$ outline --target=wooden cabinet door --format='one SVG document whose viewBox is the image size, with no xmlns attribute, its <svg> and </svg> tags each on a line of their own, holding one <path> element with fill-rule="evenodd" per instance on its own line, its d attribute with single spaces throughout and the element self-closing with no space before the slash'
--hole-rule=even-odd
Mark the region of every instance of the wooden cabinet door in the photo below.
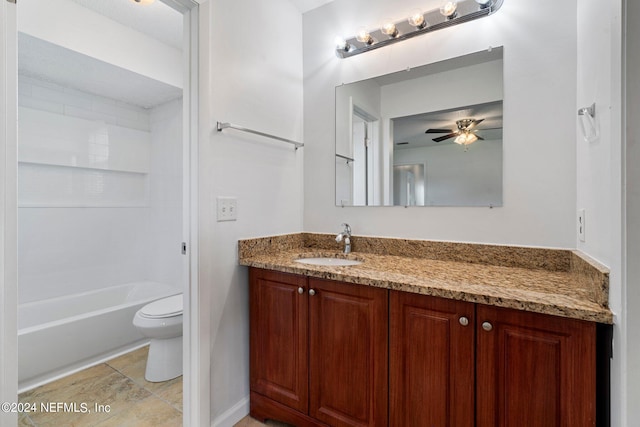
<svg viewBox="0 0 640 427">
<path fill-rule="evenodd" d="M 475 410 L 474 403 L 474 370 L 475 364 L 474 341 L 474 304 L 470 303 L 395 291 L 390 292 L 390 426 L 417 427 L 473 427 Z"/>
<path fill-rule="evenodd" d="M 334 427 L 353 426 L 387 426 L 388 416 L 388 290 L 309 278 L 310 329 L 310 416 Z"/>
<path fill-rule="evenodd" d="M 306 278 L 302 276 L 251 268 L 250 273 L 250 387 L 252 391 L 304 413 L 308 411 L 308 302 L 306 288 Z M 298 292 L 301 287 L 303 292 Z"/>
<path fill-rule="evenodd" d="M 595 381 L 595 323 L 478 305 L 477 310 L 477 391 L 477 427 L 584 427 L 595 426 L 595 404 L 596 400 Z"/>
</svg>

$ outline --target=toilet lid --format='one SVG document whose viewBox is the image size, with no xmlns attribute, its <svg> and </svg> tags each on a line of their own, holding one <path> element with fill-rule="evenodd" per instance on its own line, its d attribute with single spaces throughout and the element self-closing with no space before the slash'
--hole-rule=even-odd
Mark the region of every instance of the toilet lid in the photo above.
<svg viewBox="0 0 640 427">
<path fill-rule="evenodd" d="M 145 305 L 140 311 L 141 315 L 148 318 L 160 318 L 176 316 L 182 314 L 183 308 L 183 294 L 179 294 L 173 296 L 161 299 Z"/>
</svg>

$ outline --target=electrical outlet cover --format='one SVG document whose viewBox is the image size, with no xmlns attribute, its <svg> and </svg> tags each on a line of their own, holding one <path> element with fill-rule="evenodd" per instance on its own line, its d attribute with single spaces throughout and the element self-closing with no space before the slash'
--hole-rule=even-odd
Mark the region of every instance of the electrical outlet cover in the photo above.
<svg viewBox="0 0 640 427">
<path fill-rule="evenodd" d="M 583 242 L 585 241 L 586 231 L 585 227 L 586 225 L 585 209 L 579 209 L 577 215 L 577 232 L 579 240 Z"/>
</svg>

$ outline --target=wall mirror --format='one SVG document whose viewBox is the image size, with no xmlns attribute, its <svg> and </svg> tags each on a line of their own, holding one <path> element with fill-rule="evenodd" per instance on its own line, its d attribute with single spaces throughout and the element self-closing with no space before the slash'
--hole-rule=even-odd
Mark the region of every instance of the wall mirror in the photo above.
<svg viewBox="0 0 640 427">
<path fill-rule="evenodd" d="M 503 48 L 499 47 L 336 87 L 335 193 L 337 206 L 502 206 L 503 170 Z"/>
</svg>

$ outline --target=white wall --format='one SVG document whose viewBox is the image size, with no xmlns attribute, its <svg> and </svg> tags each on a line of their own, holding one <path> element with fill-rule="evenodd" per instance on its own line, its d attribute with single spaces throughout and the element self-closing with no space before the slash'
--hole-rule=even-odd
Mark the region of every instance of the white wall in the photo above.
<svg viewBox="0 0 640 427">
<path fill-rule="evenodd" d="M 577 146 L 576 153 L 577 174 L 576 189 L 576 209 L 586 209 L 585 242 L 576 239 L 576 247 L 611 268 L 609 299 L 609 306 L 616 315 L 616 324 L 614 328 L 614 356 L 612 362 L 612 426 L 633 425 L 640 415 L 631 416 L 626 412 L 637 410 L 636 405 L 627 406 L 627 402 L 638 401 L 627 395 L 626 382 L 638 384 L 638 379 L 628 378 L 627 361 L 637 360 L 637 348 L 634 354 L 630 347 L 637 339 L 627 339 L 628 331 L 636 330 L 640 325 L 637 320 L 633 323 L 628 318 L 632 302 L 625 297 L 623 238 L 623 190 L 622 165 L 623 153 L 621 131 L 622 116 L 621 107 L 621 2 L 611 2 L 604 4 L 595 0 L 578 1 L 577 14 L 577 85 L 576 110 L 596 103 L 596 121 L 600 137 L 591 143 L 585 141 L 579 128 L 578 117 L 575 117 Z M 628 34 L 629 41 L 635 39 Z"/>
<path fill-rule="evenodd" d="M 613 225 L 610 219 L 616 212 L 615 202 L 620 190 L 612 191 L 612 184 L 620 179 L 620 158 L 614 156 L 619 146 L 619 123 L 612 123 L 612 119 L 620 117 L 619 105 L 620 97 L 614 92 L 619 83 L 621 70 L 619 62 L 614 61 L 620 57 L 620 41 L 615 42 L 614 38 L 620 35 L 610 28 L 614 25 L 620 26 L 620 5 L 603 7 L 602 3 L 594 0 L 578 1 L 577 52 L 578 56 L 576 109 L 588 106 L 595 102 L 597 106 L 596 121 L 601 136 L 592 143 L 584 141 L 576 116 L 574 121 L 577 131 L 577 208 L 586 210 L 586 238 L 584 242 L 577 240 L 577 247 L 608 266 L 611 261 Z"/>
<path fill-rule="evenodd" d="M 149 119 L 150 123 L 152 147 L 151 152 L 149 182 L 149 224 L 152 231 L 149 240 L 150 245 L 149 252 L 150 262 L 149 279 L 178 287 L 182 287 L 182 257 L 181 252 L 183 213 L 182 184 L 183 186 L 182 129 L 183 118 L 182 109 L 182 99 L 178 99 L 151 109 Z"/>
<path fill-rule="evenodd" d="M 336 35 L 352 35 L 360 25 L 375 28 L 384 16 L 405 16 L 414 8 L 438 8 L 438 2 L 366 0 L 338 0 L 303 15 L 305 122 L 305 198 L 304 221 L 305 231 L 335 231 L 341 222 L 349 222 L 357 234 L 570 248 L 575 246 L 574 216 L 576 191 L 575 149 L 576 1 L 506 1 L 496 15 L 411 39 L 397 44 L 343 60 L 335 57 L 333 41 Z M 482 50 L 490 46 L 504 46 L 504 208 L 338 208 L 334 206 L 333 170 L 334 130 L 334 86 Z"/>
<path fill-rule="evenodd" d="M 486 140 L 470 145 L 465 153 L 463 146 L 451 143 L 442 145 L 409 149 L 398 149 L 394 151 L 394 164 L 406 164 L 421 163 L 426 164 L 425 175 L 426 188 L 425 199 L 425 205 L 450 206 L 486 206 L 490 205 L 499 206 L 502 200 L 502 141 Z"/>
<path fill-rule="evenodd" d="M 241 1 L 210 2 L 209 7 L 201 9 L 210 25 L 210 32 L 207 36 L 208 51 L 201 58 L 203 76 L 208 76 L 209 87 L 201 87 L 205 104 L 202 108 L 199 190 L 200 211 L 199 215 L 200 287 L 206 290 L 211 314 L 211 385 L 212 419 L 215 425 L 232 425 L 233 417 L 246 415 L 248 409 L 249 379 L 249 350 L 248 281 L 247 268 L 238 266 L 237 239 L 302 231 L 302 158 L 305 148 L 295 151 L 291 145 L 231 130 L 215 132 L 215 121 L 225 121 L 294 140 L 302 140 L 302 69 L 301 14 L 289 0 L 246 0 Z M 238 220 L 234 222 L 216 222 L 216 198 L 220 196 L 237 197 Z"/>
</svg>

